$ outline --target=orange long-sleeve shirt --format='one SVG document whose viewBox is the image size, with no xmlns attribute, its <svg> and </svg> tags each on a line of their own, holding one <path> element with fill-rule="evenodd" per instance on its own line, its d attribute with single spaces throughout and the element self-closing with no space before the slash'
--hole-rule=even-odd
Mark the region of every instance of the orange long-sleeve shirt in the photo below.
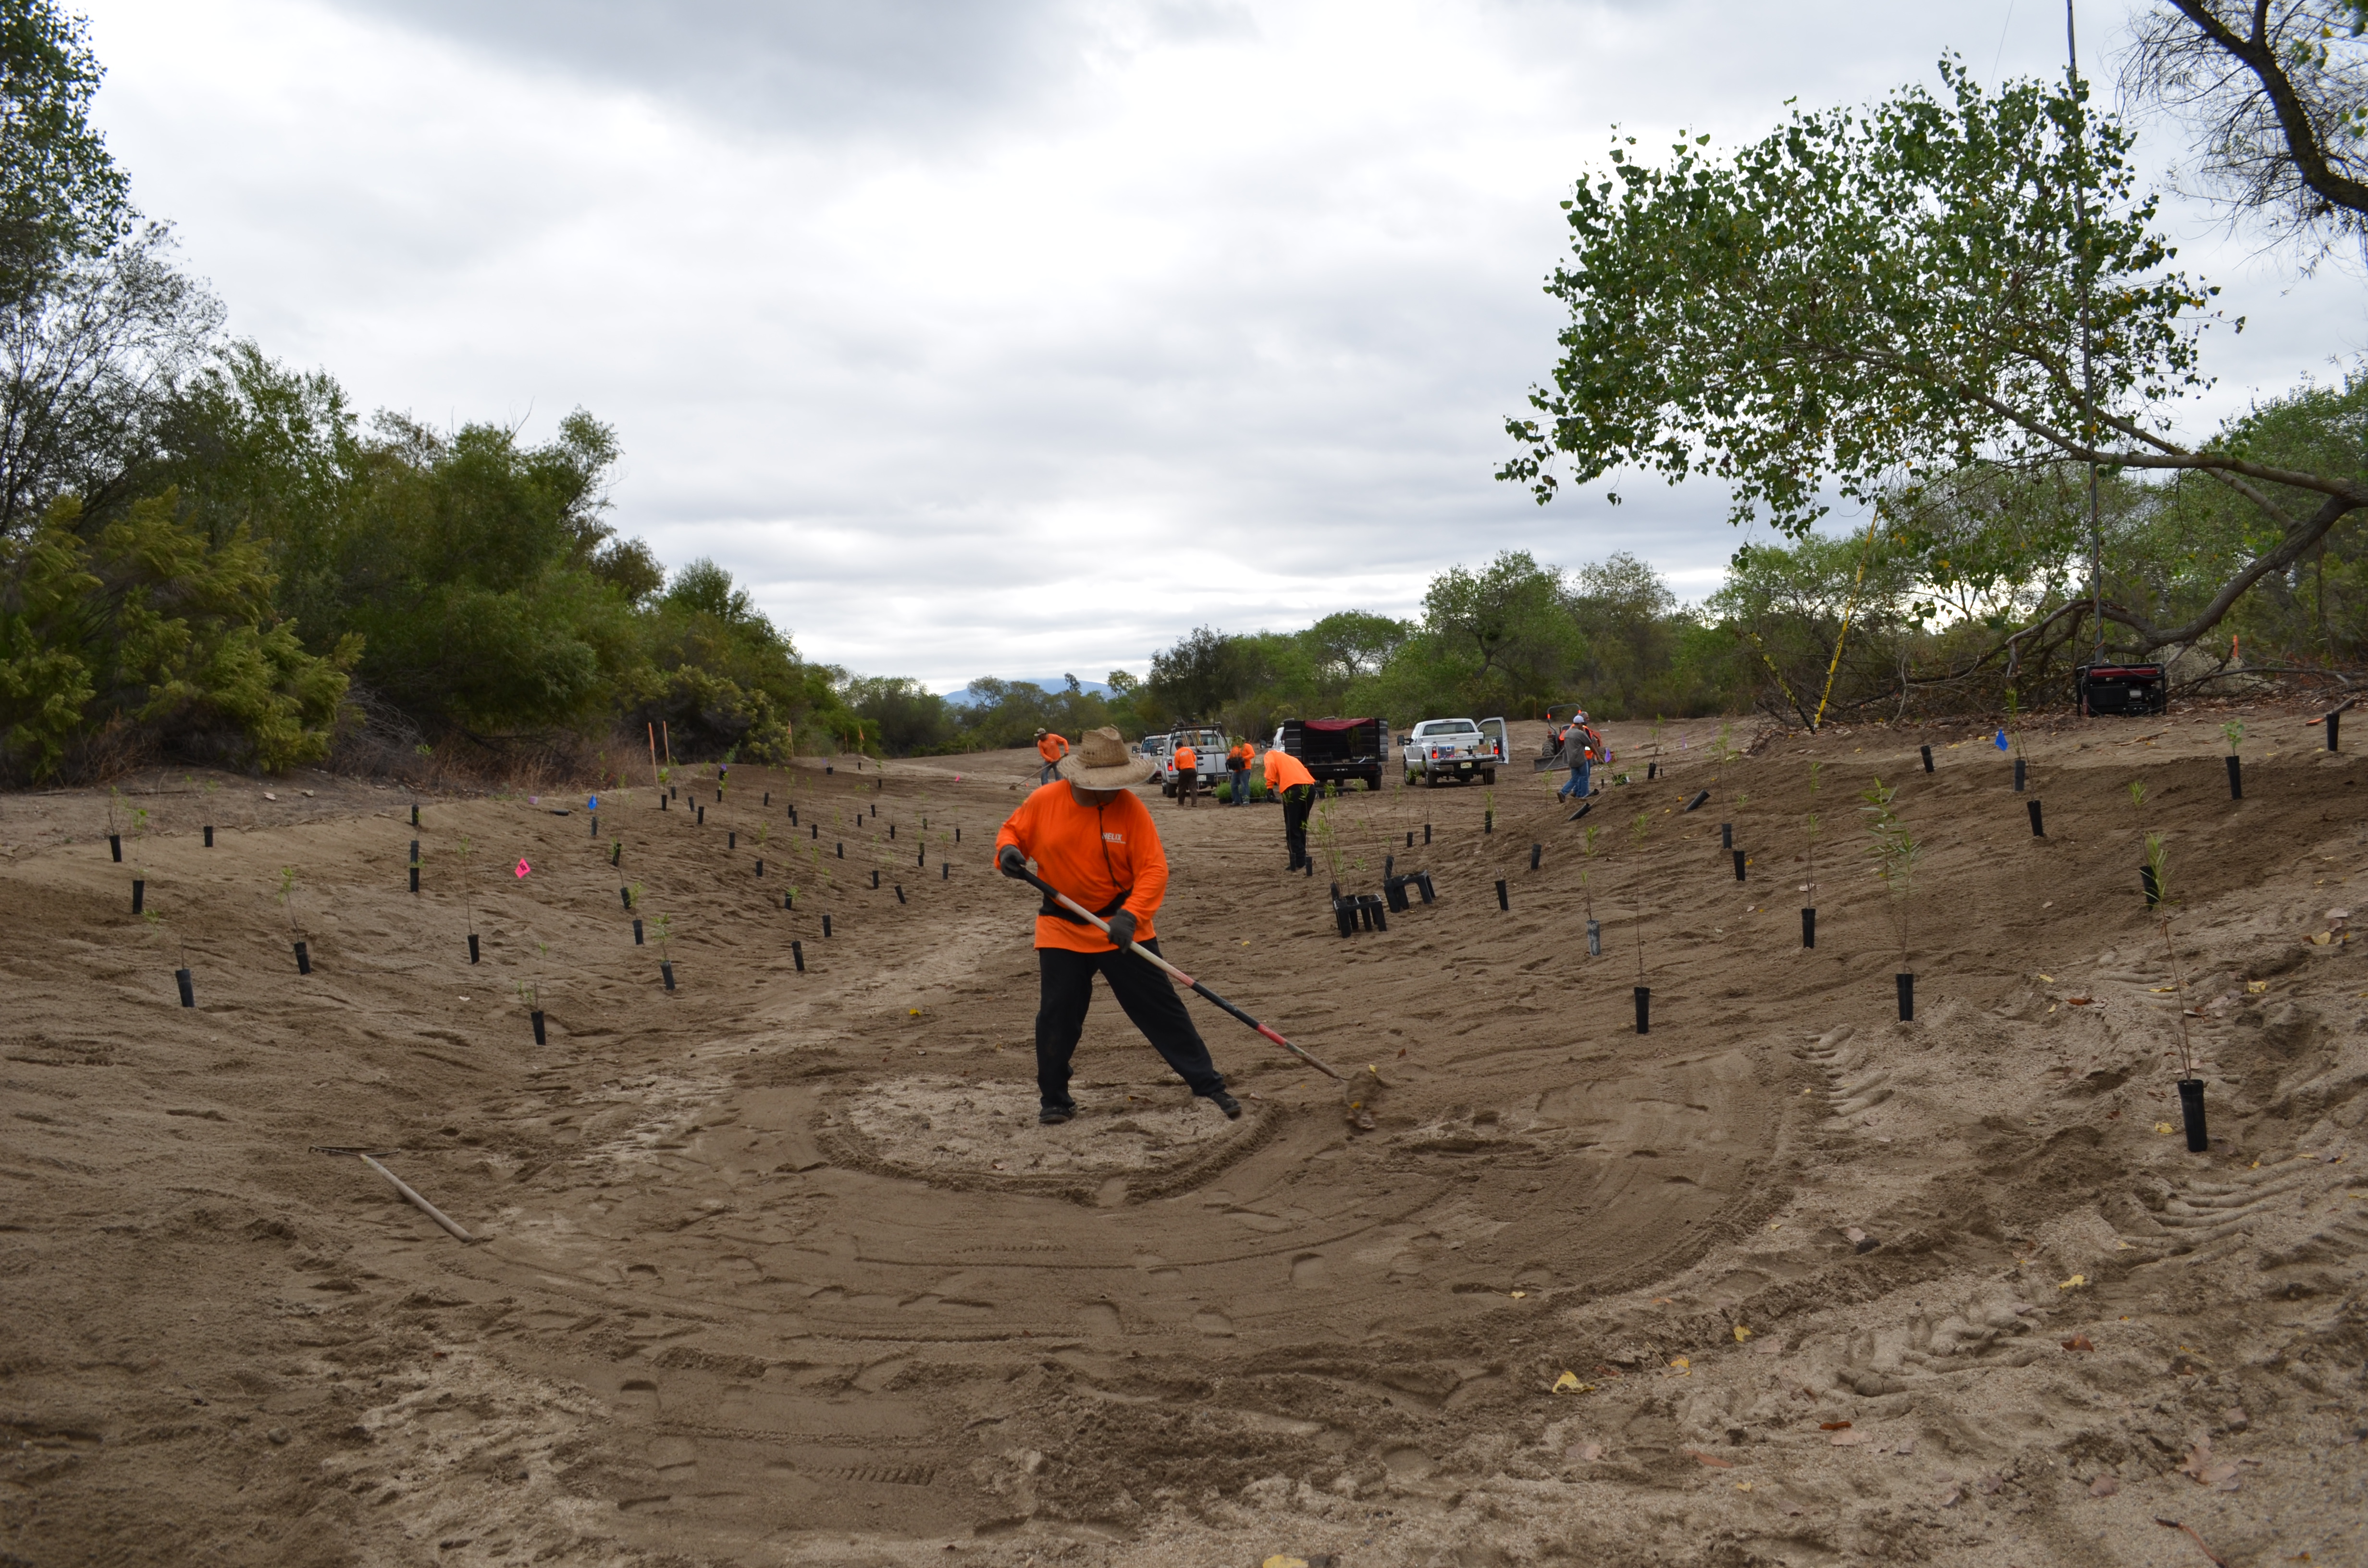
<svg viewBox="0 0 2368 1568">
<path fill-rule="evenodd" d="M 1067 754 L 1070 748 L 1064 738 L 1057 733 L 1049 732 L 1036 744 L 1040 756 L 1045 763 L 1055 763 Z"/>
<path fill-rule="evenodd" d="M 1314 785 L 1315 780 L 1301 761 L 1280 746 L 1273 746 L 1265 753 L 1263 762 L 1266 782 L 1269 790 L 1279 790 L 1299 785 Z"/>
<path fill-rule="evenodd" d="M 1150 811 L 1133 791 L 1118 791 L 1107 805 L 1093 809 L 1078 804 L 1067 781 L 1059 780 L 1032 791 L 998 831 L 996 849 L 1013 844 L 1037 863 L 1037 874 L 1075 901 L 1099 914 L 1129 889 L 1123 907 L 1137 917 L 1136 941 L 1147 941 L 1156 935 L 1152 917 L 1163 901 L 1169 869 Z M 1034 946 L 1092 953 L 1110 952 L 1113 945 L 1091 925 L 1039 914 Z"/>
</svg>

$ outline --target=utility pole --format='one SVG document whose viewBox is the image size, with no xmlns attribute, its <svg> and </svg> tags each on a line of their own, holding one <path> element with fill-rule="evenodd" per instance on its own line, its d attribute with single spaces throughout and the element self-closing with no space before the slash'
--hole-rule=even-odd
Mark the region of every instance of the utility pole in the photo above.
<svg viewBox="0 0 2368 1568">
<path fill-rule="evenodd" d="M 2086 200 L 2086 113 L 2078 65 L 2075 0 L 2066 0 L 2067 83 L 2075 106 L 2074 125 L 2080 142 L 2074 197 L 2078 248 L 2076 277 L 2082 380 L 2082 410 L 2086 446 L 2090 455 L 2088 463 L 2088 490 L 2091 554 L 2091 593 L 2094 627 L 2092 664 L 2103 664 L 2105 630 L 2102 612 L 2101 516 L 2099 466 L 2094 456 L 2098 444 L 2090 314 L 2090 290 L 2093 267 Z M 2088 716 L 2085 696 L 2081 710 Z"/>
</svg>

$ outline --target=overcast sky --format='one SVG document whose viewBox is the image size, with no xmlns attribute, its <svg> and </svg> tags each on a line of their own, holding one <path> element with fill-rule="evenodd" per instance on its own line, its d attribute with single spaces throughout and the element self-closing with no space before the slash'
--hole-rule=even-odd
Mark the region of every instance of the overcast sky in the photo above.
<svg viewBox="0 0 2368 1568">
<path fill-rule="evenodd" d="M 1736 540 L 1715 487 L 1631 483 L 1615 510 L 1594 490 L 1542 509 L 1490 475 L 1508 452 L 1500 425 L 1551 367 L 1557 314 L 1539 288 L 1564 246 L 1557 200 L 1619 122 L 1653 143 L 1682 126 L 1729 142 L 1764 131 L 1783 105 L 1861 101 L 1932 71 L 1952 48 L 1983 77 L 2063 69 L 2061 4 L 1690 3 L 1097 0 L 85 0 L 108 77 L 98 112 L 144 210 L 178 224 L 187 265 L 224 297 L 233 328 L 281 358 L 335 372 L 359 403 L 442 422 L 518 421 L 534 439 L 579 404 L 617 426 L 626 452 L 612 519 L 674 564 L 709 554 L 740 577 L 809 656 L 954 688 L 971 677 L 1135 669 L 1191 626 L 1288 630 L 1338 608 L 1410 614 L 1434 572 L 1517 547 L 1566 566 L 1633 550 L 1692 599 L 1714 588 Z M 2360 278 L 2337 267 L 2310 281 L 2180 213 L 2184 254 L 2254 324 L 2209 349 L 2222 407 L 2328 369 L 2362 342 Z M 2084 64 L 2109 81 L 2123 6 L 2082 12 Z"/>
</svg>

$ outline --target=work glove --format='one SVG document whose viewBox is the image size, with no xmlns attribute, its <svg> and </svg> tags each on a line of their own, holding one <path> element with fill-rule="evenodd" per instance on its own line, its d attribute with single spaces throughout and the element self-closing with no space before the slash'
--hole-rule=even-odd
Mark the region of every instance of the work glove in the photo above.
<svg viewBox="0 0 2368 1568">
<path fill-rule="evenodd" d="M 1006 876 L 1019 880 L 1023 876 L 1027 862 L 1025 855 L 1017 845 L 1006 845 L 999 849 L 996 857 L 998 868 Z"/>
<path fill-rule="evenodd" d="M 1136 915 L 1122 910 L 1110 917 L 1108 923 L 1110 938 L 1120 950 L 1125 950 L 1134 940 L 1138 922 Z"/>
</svg>

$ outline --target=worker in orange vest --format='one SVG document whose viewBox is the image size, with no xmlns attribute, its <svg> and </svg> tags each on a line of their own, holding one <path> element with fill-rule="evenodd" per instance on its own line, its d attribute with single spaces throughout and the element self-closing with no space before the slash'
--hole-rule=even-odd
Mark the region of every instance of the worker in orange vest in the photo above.
<svg viewBox="0 0 2368 1568">
<path fill-rule="evenodd" d="M 1197 750 L 1188 743 L 1177 746 L 1174 756 L 1176 799 L 1179 807 L 1197 804 L 1199 780 Z"/>
<path fill-rule="evenodd" d="M 1226 756 L 1229 778 L 1229 805 L 1237 806 L 1243 803 L 1247 792 L 1247 774 L 1256 752 L 1250 742 L 1243 740 L 1230 749 Z"/>
<path fill-rule="evenodd" d="M 1050 733 L 1040 729 L 1035 733 L 1036 745 L 1043 765 L 1040 774 L 1040 785 L 1051 783 L 1054 779 L 1058 764 L 1068 753 L 1070 748 L 1064 738 L 1056 733 Z"/>
<path fill-rule="evenodd" d="M 1269 793 L 1280 794 L 1283 806 L 1283 818 L 1290 870 L 1299 870 L 1306 861 L 1306 823 L 1313 806 L 1315 780 L 1302 761 L 1279 745 L 1269 747 L 1264 755 L 1264 779 Z"/>
<path fill-rule="evenodd" d="M 1077 1110 L 1070 1093 L 1071 1062 L 1091 999 L 1092 978 L 1099 971 L 1127 1016 L 1196 1096 L 1207 1098 L 1230 1119 L 1242 1114 L 1180 997 L 1164 972 L 1127 949 L 1133 944 L 1158 951 L 1152 920 L 1168 885 L 1168 865 L 1150 812 L 1130 787 L 1157 774 L 1157 762 L 1132 755 L 1116 728 L 1105 727 L 1083 733 L 1076 755 L 1059 765 L 1060 781 L 1035 790 L 1003 825 L 996 838 L 996 865 L 1008 876 L 1026 869 L 1108 922 L 1108 936 L 1048 898 L 1037 913 L 1034 945 L 1040 960 L 1040 1005 L 1035 1022 L 1041 1124 L 1069 1121 Z"/>
</svg>

